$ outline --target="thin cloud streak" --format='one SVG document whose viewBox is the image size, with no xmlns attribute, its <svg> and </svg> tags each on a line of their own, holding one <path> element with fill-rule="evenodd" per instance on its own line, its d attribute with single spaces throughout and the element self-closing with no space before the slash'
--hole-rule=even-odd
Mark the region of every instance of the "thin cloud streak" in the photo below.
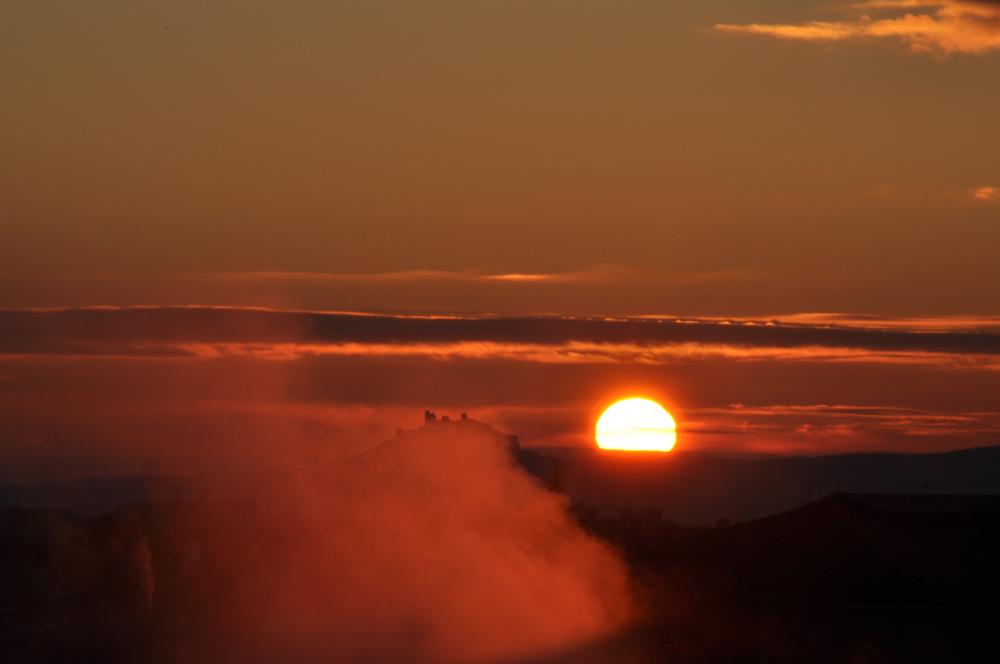
<svg viewBox="0 0 1000 664">
<path fill-rule="evenodd" d="M 826 327 L 856 329 L 889 330 L 902 330 L 914 332 L 954 331 L 987 332 L 1000 332 L 1000 316 L 960 316 L 892 317 L 829 312 L 791 314 L 769 317 L 769 320 L 779 321 L 783 324 L 792 325 L 798 324 L 815 327 Z M 750 321 L 759 320 L 751 318 L 742 318 L 738 320 Z"/>
<path fill-rule="evenodd" d="M 570 342 L 563 344 L 530 344 L 483 342 L 461 342 L 457 343 L 411 343 L 399 344 L 341 343 L 319 344 L 286 343 L 268 344 L 200 343 L 171 345 L 171 349 L 199 358 L 248 357 L 267 360 L 295 360 L 308 357 L 331 356 L 364 357 L 418 357 L 442 361 L 461 360 L 501 360 L 555 364 L 634 364 L 651 365 L 719 359 L 734 361 L 763 362 L 787 362 L 791 361 L 900 364 L 972 369 L 1000 370 L 1000 358 L 991 355 L 920 352 L 898 352 L 876 351 L 860 348 L 834 348 L 818 346 L 806 346 L 791 348 L 689 343 L 652 345 Z"/>
<path fill-rule="evenodd" d="M 177 278 L 241 283 L 280 284 L 363 284 L 367 285 L 437 283 L 534 285 L 542 283 L 561 284 L 612 283 L 655 280 L 671 283 L 700 283 L 735 280 L 747 277 L 750 273 L 746 270 L 725 269 L 683 272 L 635 268 L 618 265 L 599 265 L 588 269 L 550 273 L 532 272 L 487 272 L 475 270 L 407 270 L 380 272 L 327 272 L 263 271 L 180 274 Z"/>
<path fill-rule="evenodd" d="M 840 357 L 846 353 L 901 356 L 929 354 L 1000 358 L 1000 333 L 996 332 L 994 319 L 958 317 L 950 329 L 945 319 L 915 319 L 882 319 L 841 314 L 804 314 L 805 318 L 791 322 L 772 319 L 708 319 L 668 317 L 462 316 L 417 316 L 358 314 L 206 307 L 93 308 L 46 310 L 0 310 L 0 353 L 128 354 L 161 348 L 176 349 L 194 345 L 245 347 L 351 348 L 438 347 L 472 348 L 489 347 L 559 348 L 599 355 L 606 348 L 623 348 L 634 354 L 653 353 L 665 348 L 673 355 L 688 353 L 688 349 L 718 348 L 739 358 L 779 350 L 784 354 Z"/>
<path fill-rule="evenodd" d="M 973 190 L 972 195 L 975 200 L 981 202 L 995 202 L 1000 201 L 1000 187 L 992 186 L 984 186 Z"/>
<path fill-rule="evenodd" d="M 993 325 L 992 319 L 957 318 L 954 329 L 945 328 L 942 321 L 915 320 L 909 328 L 905 319 L 886 320 L 844 315 L 806 315 L 802 322 L 787 323 L 777 320 L 650 318 L 380 316 L 231 308 L 145 308 L 45 310 L 0 310 L 0 355 L 65 355 L 144 356 L 160 358 L 246 356 L 277 360 L 319 355 L 420 356 L 436 359 L 503 358 L 534 362 L 654 364 L 715 358 L 751 361 L 870 362 L 923 364 L 994 369 L 1000 364 L 1000 335 L 993 329 L 978 329 L 975 324 Z"/>
<path fill-rule="evenodd" d="M 691 410 L 691 420 L 715 427 L 704 433 L 716 435 L 723 433 L 760 436 L 768 434 L 794 434 L 804 436 L 844 436 L 885 434 L 920 438 L 950 436 L 968 438 L 1000 435 L 1000 411 L 970 411 L 944 412 L 896 406 L 852 404 L 778 404 L 756 405 L 733 404 L 724 408 L 703 408 Z"/>
<path fill-rule="evenodd" d="M 992 0 L 873 0 L 847 6 L 861 16 L 849 21 L 811 21 L 783 24 L 715 24 L 714 29 L 721 32 L 761 35 L 783 40 L 830 42 L 867 39 L 893 39 L 902 41 L 915 52 L 942 54 L 982 54 L 1000 49 L 1000 3 Z"/>
<path fill-rule="evenodd" d="M 480 282 L 576 282 L 594 279 L 600 272 L 532 273 L 487 273 L 471 271 L 417 270 L 396 271 L 367 273 L 363 272 L 328 273 L 322 272 L 268 271 L 208 273 L 193 276 L 208 279 L 243 282 L 288 283 L 314 283 L 374 284 L 383 283 L 391 284 L 406 283 L 451 282 L 473 283 Z"/>
</svg>

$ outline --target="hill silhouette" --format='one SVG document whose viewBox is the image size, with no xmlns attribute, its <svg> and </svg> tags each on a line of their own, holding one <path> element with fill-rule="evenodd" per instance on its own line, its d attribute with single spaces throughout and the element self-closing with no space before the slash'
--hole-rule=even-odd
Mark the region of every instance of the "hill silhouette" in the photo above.
<svg viewBox="0 0 1000 664">
<path fill-rule="evenodd" d="M 474 420 L 437 421 L 436 432 L 464 431 L 491 437 L 503 445 L 516 445 L 516 457 L 523 467 L 550 487 L 554 482 L 575 502 L 597 510 L 603 516 L 617 516 L 622 509 L 656 508 L 664 518 L 688 526 L 714 526 L 721 518 L 737 523 L 792 509 L 837 492 L 860 494 L 909 494 L 924 493 L 966 495 L 1000 493 L 1000 446 L 936 453 L 883 453 L 796 457 L 765 456 L 749 458 L 735 458 L 703 453 L 679 451 L 666 455 L 634 455 L 607 453 L 594 450 L 531 448 L 523 447 L 512 437 Z M 238 482 L 254 484 L 255 472 L 245 471 L 239 476 L 217 472 L 197 475 L 144 475 L 87 478 L 55 482 L 16 482 L 0 486 L 0 507 L 40 507 L 98 514 L 132 502 L 202 499 L 207 493 L 194 487 L 229 487 Z M 404 439 L 420 429 L 400 432 Z M 215 496 L 220 489 L 213 488 L 209 493 Z M 255 474 L 267 476 L 266 468 Z"/>
<path fill-rule="evenodd" d="M 543 478 L 558 478 L 566 493 L 578 502 L 595 508 L 605 515 L 616 515 L 621 509 L 656 508 L 669 520 L 692 526 L 711 526 L 721 519 L 740 522 L 792 509 L 827 495 L 839 492 L 861 494 L 911 494 L 927 492 L 941 494 L 981 494 L 1000 493 L 1000 446 L 941 453 L 921 454 L 876 453 L 804 457 L 777 457 L 732 458 L 693 452 L 675 452 L 668 455 L 611 454 L 587 450 L 573 451 L 525 450 L 520 457 L 529 471 Z"/>
<path fill-rule="evenodd" d="M 0 515 L 0 641 L 13 661 L 273 661 L 285 657 L 317 662 L 332 654 L 344 661 L 433 660 L 444 651 L 460 661 L 549 662 L 798 662 L 995 661 L 999 654 L 994 631 L 1000 617 L 1000 491 L 989 491 L 1000 467 L 1000 447 L 929 455 L 845 455 L 829 457 L 732 459 L 691 453 L 663 456 L 562 453 L 521 448 L 516 439 L 472 419 L 434 420 L 331 467 L 275 469 L 261 475 L 139 478 L 11 487 Z M 854 488 L 807 501 L 801 492 L 810 482 Z"/>
<path fill-rule="evenodd" d="M 646 593 L 647 625 L 635 637 L 651 660 L 669 654 L 681 661 L 928 661 L 992 662 L 1000 652 L 993 629 L 1000 615 L 1000 573 L 995 562 L 1000 554 L 1000 496 L 896 495 L 863 495 L 838 493 L 786 512 L 728 527 L 693 529 L 679 535 L 676 525 L 645 522 L 641 528 L 623 529 L 612 520 L 597 520 L 591 527 L 621 547 Z"/>
<path fill-rule="evenodd" d="M 509 662 L 718 661 L 796 662 L 994 661 L 999 652 L 994 630 L 1000 611 L 996 600 L 1000 591 L 1000 496 L 864 495 L 840 493 L 790 511 L 727 527 L 687 528 L 662 520 L 595 519 L 586 527 L 625 554 L 639 607 L 638 622 L 614 635 L 521 658 L 500 658 Z M 0 640 L 17 661 L 156 661 L 164 646 L 182 632 L 218 639 L 216 628 L 198 621 L 213 620 L 228 590 L 247 570 L 230 532 L 211 535 L 188 515 L 207 506 L 149 505 L 127 506 L 105 516 L 85 518 L 61 510 L 0 510 Z M 284 526 L 286 543 L 253 544 L 254 555 L 295 559 L 296 525 Z M 260 517 L 244 511 L 238 528 L 254 530 Z M 154 587 L 158 604 L 148 603 Z"/>
</svg>

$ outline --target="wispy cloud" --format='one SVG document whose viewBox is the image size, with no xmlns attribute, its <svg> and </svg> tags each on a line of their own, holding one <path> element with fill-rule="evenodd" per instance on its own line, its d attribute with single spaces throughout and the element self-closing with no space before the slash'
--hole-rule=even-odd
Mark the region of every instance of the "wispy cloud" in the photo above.
<svg viewBox="0 0 1000 664">
<path fill-rule="evenodd" d="M 1000 423 L 992 397 L 1000 374 L 1000 332 L 991 318 L 909 319 L 812 313 L 772 319 L 448 316 L 375 315 L 224 307 L 146 307 L 0 311 L 0 418 L 7 436 L 25 449 L 83 455 L 124 454 L 137 465 L 152 447 L 164 451 L 166 465 L 213 439 L 220 443 L 205 454 L 266 455 L 270 440 L 328 440 L 352 450 L 385 438 L 428 406 L 477 413 L 534 443 L 591 446 L 591 429 L 598 407 L 617 394 L 635 391 L 662 396 L 675 413 L 691 449 L 802 452 L 890 449 L 941 449 L 997 443 Z"/>
<path fill-rule="evenodd" d="M 838 327 L 860 329 L 887 330 L 904 330 L 913 332 L 956 331 L 1000 332 L 1000 316 L 975 316 L 969 315 L 947 316 L 896 317 L 828 312 L 786 314 L 773 317 L 773 320 L 789 325 L 803 325 L 815 327 Z"/>
<path fill-rule="evenodd" d="M 499 274 L 487 275 L 484 279 L 494 281 L 523 282 L 549 281 L 564 275 L 539 274 L 517 273 L 508 273 L 504 274 Z"/>
<path fill-rule="evenodd" d="M 586 271 L 555 273 L 493 273 L 465 270 L 403 270 L 382 272 L 321 272 L 265 271 L 210 273 L 196 276 L 212 279 L 245 282 L 293 283 L 355 283 L 359 284 L 441 282 L 564 282 L 587 281 L 599 275 L 599 271 Z"/>
<path fill-rule="evenodd" d="M 917 52 L 944 54 L 981 54 L 1000 49 L 1000 3 L 996 0 L 871 0 L 844 6 L 856 16 L 847 20 L 821 20 L 796 23 L 782 23 L 716 24 L 715 29 L 724 32 L 762 35 L 783 40 L 830 42 L 865 39 L 891 39 L 901 41 Z"/>
<path fill-rule="evenodd" d="M 757 405 L 733 404 L 728 407 L 700 408 L 689 413 L 692 420 L 708 422 L 717 429 L 721 428 L 731 433 L 760 435 L 769 433 L 778 434 L 793 431 L 805 436 L 848 436 L 863 432 L 869 435 L 879 432 L 910 437 L 959 436 L 1000 436 L 1000 411 L 956 411 L 952 412 L 893 406 L 853 404 L 775 404 Z"/>
<path fill-rule="evenodd" d="M 1000 335 L 982 320 L 958 318 L 950 329 L 944 322 L 886 320 L 844 316 L 823 319 L 815 314 L 796 321 L 735 319 L 683 319 L 671 317 L 615 318 L 537 316 L 533 317 L 399 316 L 226 308 L 143 308 L 46 310 L 0 310 L 0 355 L 64 355 L 175 358 L 212 358 L 238 356 L 282 361 L 317 356 L 423 357 L 436 360 L 497 359 L 544 363 L 610 363 L 661 364 L 717 359 L 754 362 L 791 361 L 916 364 L 1000 370 Z"/>
<path fill-rule="evenodd" d="M 981 202 L 1000 202 L 1000 187 L 992 186 L 985 186 L 976 188 L 972 192 L 972 196 L 974 200 Z"/>
<path fill-rule="evenodd" d="M 294 360 L 310 357 L 333 356 L 362 357 L 419 357 L 442 361 L 461 360 L 503 360 L 544 364 L 614 364 L 653 365 L 716 360 L 739 362 L 794 362 L 855 363 L 939 366 L 1000 371 L 1000 357 L 984 354 L 962 354 L 920 351 L 897 351 L 811 346 L 786 347 L 774 346 L 751 347 L 736 344 L 674 343 L 601 343 L 573 341 L 547 344 L 508 342 L 469 341 L 445 343 L 194 343 L 168 344 L 171 354 L 202 358 L 248 357 L 273 360 Z M 141 353 L 141 348 L 120 354 L 123 358 Z"/>
<path fill-rule="evenodd" d="M 746 270 L 726 269 L 698 271 L 666 271 L 607 264 L 576 270 L 557 272 L 529 272 L 525 271 L 493 272 L 474 270 L 406 270 L 375 272 L 327 272 L 269 271 L 217 272 L 178 276 L 188 278 L 227 282 L 263 284 L 348 284 L 369 285 L 388 284 L 392 285 L 434 283 L 535 285 L 544 283 L 557 284 L 618 283 L 641 281 L 661 281 L 669 283 L 694 283 L 728 281 L 746 278 L 750 273 Z"/>
</svg>

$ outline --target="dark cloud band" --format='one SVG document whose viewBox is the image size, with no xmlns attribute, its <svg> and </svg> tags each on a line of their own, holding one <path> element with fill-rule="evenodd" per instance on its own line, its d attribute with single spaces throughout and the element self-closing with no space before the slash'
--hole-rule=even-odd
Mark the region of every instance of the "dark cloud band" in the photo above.
<svg viewBox="0 0 1000 664">
<path fill-rule="evenodd" d="M 864 326 L 792 323 L 773 321 L 684 320 L 669 318 L 613 318 L 401 316 L 201 307 L 138 307 L 0 311 L 0 352 L 11 354 L 33 353 L 66 354 L 177 354 L 177 348 L 192 344 L 240 344 L 385 345 L 478 343 L 558 346 L 573 343 L 596 344 L 626 344 L 637 348 L 692 344 L 729 347 L 790 349 L 805 348 L 849 349 L 890 353 L 925 353 L 988 356 L 1000 355 L 1000 334 L 990 331 L 936 329 L 931 331 L 901 327 L 879 328 L 868 322 Z"/>
</svg>

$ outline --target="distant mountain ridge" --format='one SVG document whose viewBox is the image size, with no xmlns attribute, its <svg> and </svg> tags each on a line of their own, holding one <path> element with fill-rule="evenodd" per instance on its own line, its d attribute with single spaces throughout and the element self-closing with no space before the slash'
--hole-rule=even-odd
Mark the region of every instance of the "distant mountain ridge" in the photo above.
<svg viewBox="0 0 1000 664">
<path fill-rule="evenodd" d="M 719 519 L 741 522 L 793 509 L 830 494 L 1000 494 L 1000 446 L 977 448 L 938 453 L 866 453 L 808 457 L 762 457 L 740 458 L 682 451 L 664 455 L 607 454 L 594 450 L 567 451 L 517 447 L 517 440 L 482 423 L 460 419 L 432 424 L 445 430 L 492 430 L 499 441 L 507 443 L 522 466 L 545 484 L 566 493 L 574 502 L 596 508 L 602 516 L 617 516 L 621 509 L 653 508 L 661 511 L 664 518 L 686 526 L 713 526 Z M 53 482 L 25 482 L 0 484 L 0 507 L 40 507 L 97 513 L 133 502 L 200 499 L 189 493 L 190 477 L 179 475 L 134 475 Z M 408 432 L 402 432 L 399 444 L 407 444 Z"/>
<path fill-rule="evenodd" d="M 597 508 L 603 515 L 612 515 L 623 509 L 654 508 L 661 510 L 664 518 L 686 525 L 710 526 L 720 519 L 744 521 L 792 509 L 834 493 L 866 494 L 1000 494 L 1000 446 L 924 454 L 896 453 L 870 453 L 807 457 L 729 458 L 683 451 L 664 456 L 612 454 L 597 452 L 549 455 L 541 448 L 521 451 L 522 462 L 531 472 L 550 481 L 556 479 L 565 492 L 577 502 Z"/>
</svg>

